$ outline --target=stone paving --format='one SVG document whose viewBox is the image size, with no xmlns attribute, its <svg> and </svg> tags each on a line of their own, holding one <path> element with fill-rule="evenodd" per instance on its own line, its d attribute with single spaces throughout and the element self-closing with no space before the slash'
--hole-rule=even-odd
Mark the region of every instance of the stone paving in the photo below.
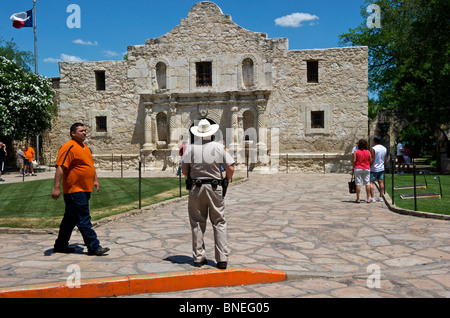
<svg viewBox="0 0 450 318">
<path fill-rule="evenodd" d="M 201 289 L 167 293 L 139 295 L 133 297 L 214 298 L 220 297 L 239 298 L 285 298 L 329 297 L 333 298 L 366 297 L 396 298 L 427 297 L 431 298 L 450 297 L 450 221 L 424 218 L 397 214 L 388 210 L 384 203 L 353 203 L 355 196 L 347 193 L 348 174 L 308 174 L 284 173 L 264 175 L 254 172 L 247 181 L 231 186 L 226 197 L 230 253 L 229 268 L 238 267 L 281 270 L 287 272 L 287 281 L 279 283 Z M 187 216 L 187 199 L 179 199 L 150 209 L 145 208 L 141 213 L 101 225 L 96 228 L 101 244 L 112 248 L 108 255 L 100 257 L 88 256 L 81 237 L 75 232 L 70 243 L 78 252 L 70 255 L 51 253 L 56 234 L 0 234 L 0 287 L 65 281 L 71 273 L 67 271 L 69 265 L 74 264 L 80 266 L 82 279 L 127 275 L 199 270 L 193 267 L 191 255 L 191 236 Z M 212 228 L 208 223 L 205 243 L 209 259 L 204 269 L 215 268 Z M 99 171 L 100 177 L 109 175 Z"/>
</svg>

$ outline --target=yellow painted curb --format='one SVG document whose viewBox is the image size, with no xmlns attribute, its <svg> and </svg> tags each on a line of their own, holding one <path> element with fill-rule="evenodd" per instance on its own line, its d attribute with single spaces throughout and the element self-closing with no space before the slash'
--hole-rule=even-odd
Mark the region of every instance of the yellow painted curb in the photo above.
<svg viewBox="0 0 450 318">
<path fill-rule="evenodd" d="M 213 269 L 182 272 L 176 272 L 156 274 L 140 275 L 131 275 L 115 277 L 81 280 L 78 284 L 70 285 L 64 282 L 19 286 L 15 287 L 0 288 L 0 298 L 89 298 L 106 297 L 147 293 L 168 292 L 200 288 L 245 285 L 277 282 L 286 280 L 286 273 L 282 271 L 238 268 L 231 268 L 224 270 Z"/>
</svg>

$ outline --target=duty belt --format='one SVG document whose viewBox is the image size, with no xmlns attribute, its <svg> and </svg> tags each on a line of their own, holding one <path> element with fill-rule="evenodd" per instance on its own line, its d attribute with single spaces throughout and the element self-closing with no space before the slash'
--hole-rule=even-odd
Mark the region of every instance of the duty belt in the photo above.
<svg viewBox="0 0 450 318">
<path fill-rule="evenodd" d="M 213 186 L 217 186 L 221 184 L 221 180 L 211 179 L 192 179 L 193 184 L 198 185 L 196 186 L 201 186 L 203 184 L 212 184 Z"/>
</svg>

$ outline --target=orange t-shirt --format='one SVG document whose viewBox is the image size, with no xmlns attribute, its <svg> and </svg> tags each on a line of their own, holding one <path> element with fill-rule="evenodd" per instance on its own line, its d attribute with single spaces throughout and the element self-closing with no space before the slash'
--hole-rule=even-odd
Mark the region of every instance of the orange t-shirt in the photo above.
<svg viewBox="0 0 450 318">
<path fill-rule="evenodd" d="M 26 157 L 30 163 L 33 161 L 33 156 L 35 153 L 34 149 L 32 147 L 28 147 L 28 148 L 24 153 Z"/>
<path fill-rule="evenodd" d="M 79 192 L 92 192 L 93 190 L 95 178 L 95 172 L 94 163 L 91 151 L 87 145 L 83 144 L 83 146 L 71 139 L 60 148 L 55 166 L 61 166 L 65 167 L 63 177 L 63 193 L 67 194 Z"/>
</svg>

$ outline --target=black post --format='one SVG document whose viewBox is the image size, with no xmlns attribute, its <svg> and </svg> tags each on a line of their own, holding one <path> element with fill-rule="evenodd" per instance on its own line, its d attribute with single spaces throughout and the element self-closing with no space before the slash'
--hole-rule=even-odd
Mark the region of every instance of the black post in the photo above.
<svg viewBox="0 0 450 318">
<path fill-rule="evenodd" d="M 139 209 L 141 209 L 141 165 L 142 165 L 140 160 L 139 163 Z"/>
<path fill-rule="evenodd" d="M 416 182 L 416 166 L 414 161 L 413 163 L 413 171 L 414 187 L 414 208 L 416 212 L 417 210 L 417 199 Z"/>
<path fill-rule="evenodd" d="M 182 196 L 182 183 L 181 176 L 182 172 L 180 170 L 179 177 L 179 195 L 181 199 Z"/>
<path fill-rule="evenodd" d="M 326 174 L 325 158 L 325 154 L 323 154 L 323 173 Z"/>
<path fill-rule="evenodd" d="M 249 165 L 248 167 L 249 163 L 249 149 L 246 149 L 246 169 L 247 179 L 249 176 Z"/>
<path fill-rule="evenodd" d="M 392 187 L 392 204 L 393 206 L 395 201 L 394 198 L 395 197 L 394 190 L 395 192 L 394 186 L 395 166 L 395 160 L 393 159 L 391 159 L 391 167 L 392 181 L 391 179 Z"/>
<path fill-rule="evenodd" d="M 442 189 L 440 176 L 437 176 L 437 177 L 439 181 L 440 192 L 441 200 L 443 196 Z"/>
<path fill-rule="evenodd" d="M 121 178 L 123 178 L 123 155 L 121 155 Z"/>
<path fill-rule="evenodd" d="M 111 167 L 112 170 L 111 170 L 113 173 L 113 166 L 114 156 L 112 153 L 111 162 L 112 166 Z"/>
<path fill-rule="evenodd" d="M 428 188 L 427 180 L 426 175 L 426 171 L 424 170 L 423 172 L 425 183 L 426 188 Z"/>
<path fill-rule="evenodd" d="M 286 154 L 286 173 L 288 173 L 289 166 L 288 163 L 288 154 Z"/>
</svg>

